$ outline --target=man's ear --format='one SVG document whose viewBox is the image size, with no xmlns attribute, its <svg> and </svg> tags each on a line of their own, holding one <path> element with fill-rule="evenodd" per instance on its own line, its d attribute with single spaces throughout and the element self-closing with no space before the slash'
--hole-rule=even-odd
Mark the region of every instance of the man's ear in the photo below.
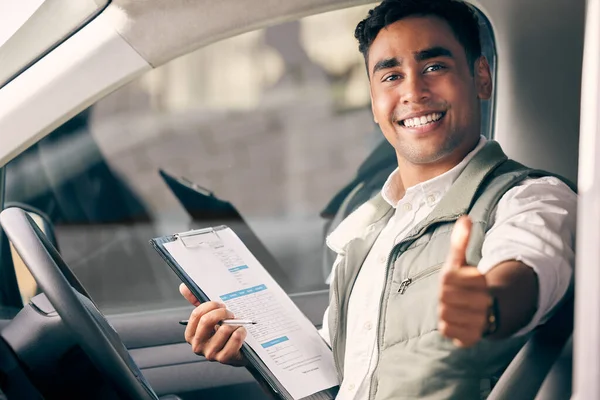
<svg viewBox="0 0 600 400">
<path fill-rule="evenodd" d="M 480 56 L 476 61 L 474 67 L 475 82 L 477 88 L 478 98 L 482 100 L 487 100 L 491 98 L 493 87 L 491 72 L 489 64 L 485 56 Z"/>
</svg>

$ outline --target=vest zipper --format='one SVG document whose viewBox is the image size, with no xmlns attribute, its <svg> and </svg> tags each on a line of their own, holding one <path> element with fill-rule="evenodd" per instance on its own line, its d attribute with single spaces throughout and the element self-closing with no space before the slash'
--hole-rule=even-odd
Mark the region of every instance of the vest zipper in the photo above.
<svg viewBox="0 0 600 400">
<path fill-rule="evenodd" d="M 410 278 L 408 278 L 402 281 L 398 290 L 398 291 L 401 295 L 405 292 L 407 287 L 412 283 L 412 279 Z"/>
<path fill-rule="evenodd" d="M 443 262 L 434 266 L 430 267 L 423 271 L 417 274 L 411 278 L 407 278 L 402 281 L 398 290 L 399 295 L 403 295 L 407 289 L 409 285 L 416 282 L 421 279 L 425 278 L 433 274 L 442 268 Z"/>
<path fill-rule="evenodd" d="M 385 288 L 382 291 L 380 299 L 380 306 L 377 324 L 377 328 L 376 349 L 378 356 L 377 364 L 378 364 L 380 359 L 380 344 L 383 338 L 383 333 L 381 330 L 381 325 L 383 301 L 389 289 Z M 386 269 L 386 281 L 385 286 L 390 286 L 387 283 L 391 269 L 390 267 L 393 263 L 398 257 L 401 252 L 400 249 L 401 249 L 402 241 L 393 247 L 390 252 L 388 258 Z M 377 369 L 377 365 L 376 366 L 372 374 L 369 389 L 368 400 L 372 399 L 373 393 L 373 389 L 375 378 L 375 373 Z"/>
<path fill-rule="evenodd" d="M 390 285 L 387 284 L 391 270 L 391 266 L 403 251 L 401 249 L 404 244 L 417 239 L 419 237 L 424 233 L 426 229 L 430 228 L 433 224 L 421 227 L 420 229 L 400 242 L 395 245 L 390 251 L 386 268 L 386 279 L 385 286 L 387 287 L 382 292 L 380 299 L 380 306 L 377 327 L 377 332 L 376 349 L 378 356 L 377 364 L 371 377 L 368 399 L 373 400 L 373 388 L 378 365 L 381 358 L 380 355 L 380 345 L 383 339 L 383 333 L 381 329 L 382 309 L 384 307 L 383 300 L 385 299 L 386 295 L 391 289 Z M 456 221 L 461 215 L 454 215 L 449 217 L 439 219 L 435 223 L 440 223 Z"/>
</svg>

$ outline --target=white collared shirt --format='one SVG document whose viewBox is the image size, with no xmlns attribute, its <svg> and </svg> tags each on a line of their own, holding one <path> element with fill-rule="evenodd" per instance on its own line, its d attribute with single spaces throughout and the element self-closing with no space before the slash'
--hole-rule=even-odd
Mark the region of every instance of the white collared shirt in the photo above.
<svg viewBox="0 0 600 400">
<path fill-rule="evenodd" d="M 506 193 L 499 201 L 482 249 L 482 258 L 477 267 L 483 275 L 500 263 L 510 260 L 518 260 L 533 268 L 537 274 L 539 287 L 538 308 L 530 323 L 516 334 L 525 334 L 545 321 L 555 306 L 567 291 L 573 272 L 577 197 L 560 179 L 550 177 L 526 180 Z M 377 239 L 363 264 L 351 293 L 348 311 L 344 377 L 337 400 L 367 400 L 369 393 L 371 378 L 378 360 L 376 346 L 381 294 L 384 288 L 386 264 L 389 253 L 393 246 L 404 238 L 409 231 L 428 216 L 477 152 L 484 146 L 486 139 L 482 137 L 476 148 L 455 167 L 441 175 L 407 189 L 402 199 L 394 197 L 401 191 L 394 187 L 398 169 L 390 175 L 382 190 L 383 198 L 395 208 L 395 213 Z M 323 322 L 322 336 L 328 343 L 327 309 Z"/>
</svg>

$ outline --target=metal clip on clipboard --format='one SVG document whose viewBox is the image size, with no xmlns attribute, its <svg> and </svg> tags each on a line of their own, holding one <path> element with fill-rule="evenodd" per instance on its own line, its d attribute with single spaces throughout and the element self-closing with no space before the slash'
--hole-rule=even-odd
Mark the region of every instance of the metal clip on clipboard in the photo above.
<svg viewBox="0 0 600 400">
<path fill-rule="evenodd" d="M 227 226 L 223 225 L 222 226 L 212 227 L 207 228 L 188 231 L 189 232 L 178 233 L 174 235 L 177 239 L 179 239 L 186 248 L 193 248 L 203 246 L 208 246 L 216 244 L 222 244 L 221 239 L 217 231 L 222 230 L 227 228 Z M 208 237 L 209 238 L 203 237 L 209 234 L 213 234 Z"/>
</svg>

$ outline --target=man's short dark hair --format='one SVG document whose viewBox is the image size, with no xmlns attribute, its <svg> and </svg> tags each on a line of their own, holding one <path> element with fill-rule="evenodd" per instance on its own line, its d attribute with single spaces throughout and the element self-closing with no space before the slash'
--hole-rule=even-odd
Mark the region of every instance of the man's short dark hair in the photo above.
<svg viewBox="0 0 600 400">
<path fill-rule="evenodd" d="M 481 44 L 478 18 L 473 8 L 460 0 L 384 0 L 380 5 L 369 11 L 368 16 L 357 25 L 355 32 L 355 36 L 359 43 L 359 51 L 363 54 L 368 69 L 368 55 L 370 47 L 380 31 L 384 28 L 402 19 L 413 16 L 435 16 L 447 22 L 452 30 L 456 38 L 465 50 L 467 60 L 470 70 L 474 72 L 474 63 L 481 55 Z"/>
</svg>

